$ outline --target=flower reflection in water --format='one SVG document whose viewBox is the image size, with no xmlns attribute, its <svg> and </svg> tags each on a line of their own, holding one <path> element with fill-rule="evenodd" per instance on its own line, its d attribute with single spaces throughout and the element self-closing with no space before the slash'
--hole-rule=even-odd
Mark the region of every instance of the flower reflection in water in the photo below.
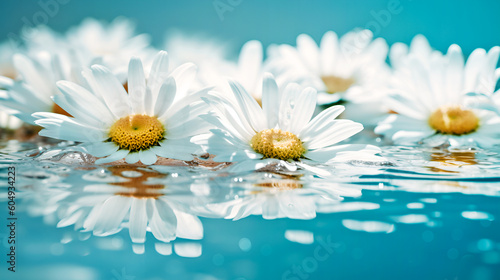
<svg viewBox="0 0 500 280">
<path fill-rule="evenodd" d="M 251 215 L 260 215 L 265 219 L 289 218 L 294 219 L 311 219 L 315 218 L 317 212 L 329 213 L 334 212 L 331 205 L 337 205 L 342 201 L 344 196 L 355 197 L 361 196 L 361 192 L 359 189 L 343 187 L 335 183 L 330 183 L 323 180 L 304 180 L 298 176 L 292 176 L 261 172 L 251 174 L 244 178 L 235 178 L 229 187 L 234 189 L 235 194 L 233 199 L 222 203 L 210 204 L 206 207 L 213 213 L 217 213 L 226 219 L 238 220 Z"/>
<path fill-rule="evenodd" d="M 478 194 L 490 196 L 500 196 L 500 185 L 494 182 L 490 183 L 486 182 L 476 182 L 445 180 L 441 181 L 425 180 L 414 181 L 410 180 L 395 180 L 391 183 L 396 187 L 386 187 L 386 190 L 404 190 L 408 192 L 423 193 L 453 193 L 474 194 Z"/>
<path fill-rule="evenodd" d="M 434 172 L 458 173 L 464 168 L 474 168 L 474 166 L 478 164 L 475 151 L 471 150 L 467 150 L 463 151 L 459 150 L 458 151 L 448 150 L 441 150 L 437 151 L 433 151 L 430 155 L 430 164 L 429 169 Z"/>
<path fill-rule="evenodd" d="M 459 172 L 452 169 L 459 168 L 465 166 L 469 166 L 476 165 L 478 162 L 476 158 L 476 153 L 473 151 L 450 151 L 444 150 L 446 151 L 441 151 L 433 152 L 430 156 L 430 161 L 439 164 L 436 166 L 430 167 L 431 171 L 438 172 L 450 172 L 457 173 Z"/>
<path fill-rule="evenodd" d="M 91 232 L 97 236 L 106 236 L 114 234 L 120 231 L 124 228 L 128 228 L 132 242 L 141 244 L 145 242 L 147 231 L 151 232 L 156 239 L 163 242 L 170 242 L 178 237 L 186 239 L 198 240 L 203 238 L 203 229 L 200 219 L 190 212 L 190 205 L 196 196 L 189 189 L 190 184 L 166 174 L 160 173 L 149 168 L 128 165 L 108 167 L 111 177 L 98 172 L 93 173 L 83 178 L 94 181 L 98 180 L 106 183 L 87 185 L 80 191 L 76 189 L 66 198 L 62 201 L 58 209 L 60 220 L 57 226 L 62 227 L 74 225 L 75 229 L 85 232 Z M 133 249 L 140 253 L 140 249 Z"/>
</svg>

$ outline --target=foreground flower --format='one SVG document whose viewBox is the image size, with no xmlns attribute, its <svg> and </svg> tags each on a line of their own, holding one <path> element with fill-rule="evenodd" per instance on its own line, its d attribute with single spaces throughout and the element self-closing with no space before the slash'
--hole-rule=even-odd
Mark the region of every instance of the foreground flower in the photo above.
<svg viewBox="0 0 500 280">
<path fill-rule="evenodd" d="M 282 45 L 270 50 L 271 69 L 275 73 L 288 76 L 287 80 L 294 80 L 305 86 L 311 86 L 318 91 L 318 104 L 330 104 L 338 101 L 342 98 L 355 103 L 367 102 L 369 109 L 377 106 L 372 102 L 378 102 L 384 94 L 385 82 L 389 69 L 385 62 L 388 50 L 388 46 L 384 40 L 379 38 L 372 41 L 373 34 L 368 30 L 349 32 L 339 39 L 336 33 L 331 31 L 324 34 L 319 47 L 311 37 L 305 34 L 298 36 L 296 48 L 286 45 Z"/>
<path fill-rule="evenodd" d="M 158 156 L 182 160 L 192 160 L 192 154 L 197 152 L 196 146 L 190 142 L 191 137 L 205 131 L 206 127 L 197 117 L 207 107 L 198 96 L 203 94 L 204 90 L 176 100 L 176 81 L 168 69 L 168 57 L 166 52 L 160 52 L 155 59 L 148 78 L 146 81 L 141 61 L 135 57 L 130 61 L 128 77 L 128 95 L 120 82 L 107 68 L 95 65 L 85 71 L 84 76 L 91 88 L 91 92 L 82 87 L 68 81 L 59 81 L 58 85 L 63 94 L 55 97 L 55 102 L 74 117 L 51 113 L 37 113 L 32 115 L 38 119 L 36 123 L 45 128 L 40 135 L 63 140 L 82 142 L 89 153 L 97 157 L 104 157 L 95 162 L 99 164 L 111 162 L 125 158 L 127 163 L 141 162 L 148 165 L 156 162 Z M 174 70 L 174 74 L 179 72 Z"/>
<path fill-rule="evenodd" d="M 223 94 L 211 92 L 211 96 L 203 99 L 212 107 L 214 114 L 203 116 L 207 121 L 215 125 L 216 129 L 210 130 L 213 134 L 205 139 L 208 152 L 215 155 L 214 161 L 221 161 L 240 162 L 232 168 L 243 170 L 251 170 L 263 167 L 270 163 L 305 166 L 300 163 L 315 162 L 323 163 L 341 154 L 357 150 L 365 150 L 369 153 L 375 153 L 379 150 L 373 146 L 359 145 L 334 145 L 363 130 L 363 125 L 347 120 L 334 120 L 344 110 L 344 106 L 334 106 L 324 111 L 311 120 L 316 106 L 316 91 L 311 88 L 302 89 L 296 84 L 289 84 L 280 95 L 276 82 L 270 74 L 265 74 L 263 84 L 263 91 L 262 109 L 253 97 L 237 82 L 229 82 L 235 98 L 228 98 Z"/>
<path fill-rule="evenodd" d="M 482 49 L 475 50 L 465 64 L 460 46 L 452 45 L 445 56 L 434 55 L 429 57 L 430 61 L 422 61 L 422 57 L 410 54 L 405 63 L 395 73 L 393 93 L 389 100 L 390 109 L 397 113 L 391 115 L 377 126 L 375 132 L 391 138 L 394 142 L 403 144 L 423 141 L 430 145 L 473 146 L 489 147 L 500 142 L 500 117 L 493 113 L 485 110 L 475 109 L 467 106 L 468 100 L 467 93 L 479 93 L 490 94 L 494 91 L 496 82 L 495 75 L 495 69 L 499 56 L 500 48 L 494 47 L 488 52 Z"/>
</svg>

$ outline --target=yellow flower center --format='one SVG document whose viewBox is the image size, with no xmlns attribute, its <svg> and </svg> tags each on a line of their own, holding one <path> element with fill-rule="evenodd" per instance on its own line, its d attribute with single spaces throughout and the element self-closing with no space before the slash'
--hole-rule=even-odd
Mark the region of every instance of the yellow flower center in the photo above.
<svg viewBox="0 0 500 280">
<path fill-rule="evenodd" d="M 330 75 L 332 76 L 324 76 L 323 75 L 322 80 L 325 85 L 327 89 L 327 92 L 331 94 L 339 92 L 343 92 L 350 88 L 354 83 L 356 81 L 352 78 L 344 78 L 336 76 Z"/>
<path fill-rule="evenodd" d="M 109 135 L 111 141 L 119 145 L 120 149 L 126 149 L 132 152 L 149 149 L 153 146 L 158 145 L 160 141 L 164 138 L 165 130 L 161 122 L 155 117 L 144 115 L 129 115 L 131 116 L 124 117 L 120 119 L 110 128 Z"/>
<path fill-rule="evenodd" d="M 434 129 L 443 134 L 448 134 L 461 135 L 473 132 L 479 127 L 479 119 L 471 110 L 465 109 L 459 106 L 444 106 L 435 111 L 430 117 L 428 121 L 430 126 Z"/>
<path fill-rule="evenodd" d="M 284 160 L 300 158 L 305 151 L 305 149 L 301 141 L 297 136 L 290 132 L 279 130 L 281 129 L 265 129 L 254 135 L 251 140 L 251 147 L 257 152 L 261 154 L 266 158 L 274 158 Z"/>
</svg>

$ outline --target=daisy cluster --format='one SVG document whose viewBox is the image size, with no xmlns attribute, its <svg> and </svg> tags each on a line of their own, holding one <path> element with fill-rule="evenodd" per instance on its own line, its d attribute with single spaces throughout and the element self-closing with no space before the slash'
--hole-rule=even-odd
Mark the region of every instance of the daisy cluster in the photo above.
<svg viewBox="0 0 500 280">
<path fill-rule="evenodd" d="M 23 45 L 13 47 L 7 42 L 0 46 L 0 124 L 6 129 L 18 129 L 22 124 L 40 127 L 39 136 L 77 142 L 84 151 L 97 158 L 96 165 L 121 161 L 151 165 L 157 163 L 159 157 L 185 161 L 204 155 L 217 162 L 231 162 L 235 171 L 256 170 L 273 164 L 292 168 L 314 169 L 314 165 L 356 159 L 376 159 L 380 149 L 374 145 L 349 144 L 348 139 L 365 128 L 373 134 L 384 137 L 395 144 L 441 146 L 464 148 L 488 148 L 500 143 L 500 91 L 497 86 L 500 75 L 498 64 L 500 47 L 474 50 L 466 60 L 458 45 L 451 45 L 445 54 L 433 49 L 424 36 L 416 35 L 409 46 L 398 42 L 390 47 L 383 38 L 374 38 L 370 30 L 354 30 L 340 37 L 333 30 L 325 33 L 319 44 L 306 34 L 299 35 L 295 46 L 285 44 L 268 46 L 266 56 L 260 41 L 248 41 L 241 49 L 236 62 L 226 58 L 227 47 L 222 43 L 206 38 L 191 38 L 173 32 L 165 44 L 166 51 L 152 48 L 148 34 L 135 34 L 133 23 L 120 17 L 109 24 L 89 19 L 62 35 L 42 26 L 23 31 Z"/>
</svg>

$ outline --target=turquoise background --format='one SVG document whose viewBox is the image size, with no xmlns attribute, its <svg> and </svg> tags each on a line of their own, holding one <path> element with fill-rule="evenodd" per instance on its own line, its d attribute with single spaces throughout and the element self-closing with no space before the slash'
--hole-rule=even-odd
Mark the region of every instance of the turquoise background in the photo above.
<svg viewBox="0 0 500 280">
<path fill-rule="evenodd" d="M 201 33 L 211 35 L 233 44 L 237 48 L 249 39 L 259 39 L 266 45 L 273 43 L 294 43 L 297 35 L 306 32 L 318 41 L 328 29 L 343 34 L 356 27 L 368 27 L 378 35 L 385 38 L 391 44 L 399 41 L 409 43 L 414 35 L 420 33 L 425 35 L 436 49 L 446 50 L 451 43 L 458 43 L 467 54 L 476 47 L 488 48 L 500 44 L 500 0 L 464 1 L 399 0 L 398 13 L 392 13 L 390 19 L 376 18 L 383 10 L 387 11 L 390 0 L 355 1 L 351 0 L 220 0 L 192 0 L 172 1 L 148 0 L 144 1 L 52 0 L 27 1 L 15 0 L 1 0 L 0 5 L 0 39 L 6 39 L 9 33 L 18 34 L 23 25 L 46 21 L 49 26 L 59 31 L 65 31 L 68 27 L 78 24 L 84 17 L 94 17 L 100 19 L 111 20 L 120 15 L 128 17 L 136 21 L 138 31 L 152 34 L 154 45 L 161 46 L 165 35 L 168 30 L 175 28 L 191 33 Z M 221 8 L 218 13 L 213 3 L 218 3 Z M 224 4 L 228 9 L 222 12 Z"/>
</svg>

